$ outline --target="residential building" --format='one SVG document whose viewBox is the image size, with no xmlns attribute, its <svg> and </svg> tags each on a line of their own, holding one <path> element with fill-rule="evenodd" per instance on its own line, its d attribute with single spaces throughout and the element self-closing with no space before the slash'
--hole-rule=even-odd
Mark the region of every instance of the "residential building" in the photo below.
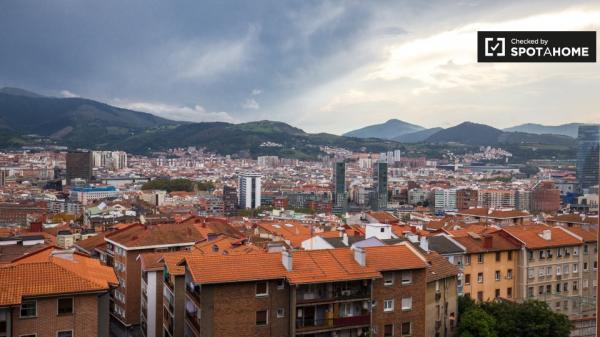
<svg viewBox="0 0 600 337">
<path fill-rule="evenodd" d="M 572 318 L 581 316 L 584 303 L 582 298 L 583 288 L 593 288 L 593 284 L 583 284 L 583 274 L 592 272 L 596 260 L 592 257 L 593 263 L 583 261 L 584 242 L 581 237 L 562 227 L 539 224 L 540 225 L 529 225 L 511 226 L 503 228 L 504 232 L 509 234 L 520 242 L 521 250 L 516 276 L 518 281 L 516 295 L 521 299 L 535 299 L 544 301 L 554 310 L 565 314 Z"/>
<path fill-rule="evenodd" d="M 184 335 L 189 336 L 209 335 L 214 336 L 330 336 L 339 335 L 356 336 L 368 334 L 383 336 L 425 336 L 425 301 L 427 261 L 417 250 L 408 244 L 354 249 L 343 248 L 337 249 L 237 255 L 198 255 L 186 257 L 184 262 L 186 283 L 186 323 Z"/>
<path fill-rule="evenodd" d="M 245 209 L 253 209 L 260 208 L 261 204 L 261 175 L 257 173 L 246 172 L 239 175 L 239 196 L 238 201 L 240 208 Z"/>
<path fill-rule="evenodd" d="M 0 336 L 68 337 L 79 336 L 92 336 L 109 337 L 109 292 L 118 282 L 111 268 L 101 265 L 99 261 L 71 251 L 60 251 L 50 247 L 26 256 L 11 263 L 0 267 Z"/>
<path fill-rule="evenodd" d="M 500 298 L 513 299 L 517 298 L 517 282 L 516 273 L 518 269 L 519 245 L 516 240 L 498 231 L 485 234 L 477 234 L 470 232 L 465 236 L 452 238 L 466 248 L 466 252 L 463 265 L 464 283 L 463 288 L 464 294 L 469 296 L 478 301 L 485 301 Z"/>
<path fill-rule="evenodd" d="M 478 191 L 478 206 L 484 208 L 493 208 L 497 209 L 508 208 L 515 208 L 515 190 L 487 189 L 482 189 Z"/>
<path fill-rule="evenodd" d="M 232 215 L 236 214 L 237 210 L 238 201 L 237 192 L 236 188 L 225 185 L 223 187 L 223 196 L 222 194 L 225 215 Z"/>
<path fill-rule="evenodd" d="M 427 282 L 426 299 L 426 336 L 441 337 L 446 337 L 455 336 L 457 328 L 458 308 L 457 277 L 460 272 L 459 268 L 452 264 L 439 254 L 435 252 L 429 252 L 426 256 L 429 264 L 426 278 Z"/>
<path fill-rule="evenodd" d="M 112 294 L 111 300 L 113 305 L 112 315 L 126 327 L 140 324 L 141 268 L 138 256 L 143 253 L 150 253 L 160 251 L 176 251 L 190 249 L 195 243 L 205 240 L 205 238 L 195 224 L 168 224 L 148 225 L 134 224 L 105 236 L 106 247 L 100 258 L 108 265 L 113 266 L 120 284 Z"/>
<path fill-rule="evenodd" d="M 531 212 L 545 212 L 549 213 L 558 211 L 560 208 L 560 190 L 556 188 L 552 181 L 540 181 L 532 188 L 531 195 Z"/>
<path fill-rule="evenodd" d="M 434 211 L 449 211 L 457 209 L 457 189 L 436 189 L 434 192 Z"/>
<path fill-rule="evenodd" d="M 474 189 L 468 188 L 461 188 L 456 191 L 456 209 L 467 209 L 472 207 L 476 207 L 478 202 L 478 191 Z"/>
<path fill-rule="evenodd" d="M 70 195 L 69 197 L 71 201 L 75 201 L 81 203 L 82 205 L 86 205 L 91 202 L 98 201 L 106 199 L 116 198 L 120 196 L 120 192 L 116 188 L 112 186 L 86 186 L 82 187 L 75 187 L 71 188 Z"/>
</svg>

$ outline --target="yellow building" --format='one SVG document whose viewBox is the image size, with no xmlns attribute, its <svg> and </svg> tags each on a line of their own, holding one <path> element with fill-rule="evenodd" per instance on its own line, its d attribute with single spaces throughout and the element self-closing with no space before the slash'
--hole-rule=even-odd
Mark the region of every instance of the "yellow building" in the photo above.
<svg viewBox="0 0 600 337">
<path fill-rule="evenodd" d="M 453 238 L 467 249 L 464 261 L 463 274 L 464 272 L 464 293 L 479 301 L 491 300 L 500 297 L 510 299 L 516 297 L 516 277 L 518 257 L 520 247 L 514 239 L 497 230 L 496 232 L 484 234 L 477 234 L 470 232 L 464 236 Z"/>
</svg>

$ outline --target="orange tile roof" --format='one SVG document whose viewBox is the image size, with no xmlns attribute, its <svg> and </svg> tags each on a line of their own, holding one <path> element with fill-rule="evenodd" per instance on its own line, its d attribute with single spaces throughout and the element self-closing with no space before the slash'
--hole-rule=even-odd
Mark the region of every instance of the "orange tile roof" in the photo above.
<svg viewBox="0 0 600 337">
<path fill-rule="evenodd" d="M 426 256 L 428 263 L 426 279 L 428 283 L 438 280 L 450 277 L 456 277 L 460 273 L 460 269 L 445 258 L 436 252 L 430 251 Z"/>
<path fill-rule="evenodd" d="M 194 225 L 186 224 L 167 224 L 147 225 L 137 224 L 126 228 L 106 235 L 106 239 L 130 248 L 151 246 L 160 245 L 169 245 L 194 242 L 200 242 L 206 238 L 198 231 Z"/>
<path fill-rule="evenodd" d="M 571 232 L 580 237 L 586 242 L 596 242 L 597 240 L 598 233 L 593 229 L 589 229 L 574 225 L 575 226 L 569 227 L 565 227 L 565 230 Z"/>
<path fill-rule="evenodd" d="M 244 243 L 245 240 L 232 238 L 224 236 L 221 236 L 216 239 L 208 241 L 205 241 L 198 243 L 194 246 L 194 250 L 196 250 L 204 254 L 246 254 L 260 251 L 261 249 L 254 245 L 249 245 Z M 217 249 L 215 252 L 215 246 Z"/>
<path fill-rule="evenodd" d="M 417 250 L 405 242 L 401 242 L 400 244 L 387 246 L 371 247 L 365 248 L 367 260 L 367 267 L 372 267 L 379 271 L 394 270 L 418 269 L 427 267 L 427 263 L 423 256 L 417 252 Z"/>
<path fill-rule="evenodd" d="M 22 259 L 17 262 L 0 267 L 0 306 L 19 305 L 23 297 L 50 296 L 75 293 L 105 291 L 118 282 L 112 268 L 101 265 L 99 261 L 76 253 L 54 252 L 50 250 L 44 250 Z"/>
<path fill-rule="evenodd" d="M 368 213 L 368 214 L 377 220 L 378 222 L 386 224 L 397 223 L 399 222 L 399 219 L 389 213 L 382 211 L 372 211 Z"/>
<path fill-rule="evenodd" d="M 598 218 L 596 215 L 595 217 L 591 216 L 587 216 L 580 214 L 560 214 L 555 216 L 547 218 L 546 221 L 551 222 L 559 222 L 579 224 L 598 224 Z"/>
<path fill-rule="evenodd" d="M 467 253 L 480 253 L 500 251 L 516 250 L 520 249 L 520 245 L 513 239 L 509 235 L 507 239 L 500 231 L 496 230 L 495 232 L 484 234 L 468 234 L 464 236 L 452 237 L 467 249 Z M 491 247 L 485 247 L 485 237 L 491 238 Z"/>
<path fill-rule="evenodd" d="M 502 230 L 516 238 L 520 241 L 524 243 L 527 248 L 535 249 L 538 248 L 553 247 L 573 245 L 578 245 L 583 242 L 567 232 L 561 226 L 550 226 L 542 224 L 536 225 L 529 225 L 509 226 L 502 229 Z M 546 240 L 540 236 L 544 230 L 551 230 L 551 240 Z"/>
<path fill-rule="evenodd" d="M 406 245 L 402 244 L 395 246 L 372 247 L 366 249 L 366 266 L 362 267 L 354 260 L 354 252 L 348 248 L 322 250 L 292 251 L 292 270 L 288 271 L 282 266 L 282 253 L 256 253 L 241 255 L 202 255 L 186 256 L 185 261 L 195 283 L 219 283 L 240 282 L 286 278 L 292 284 L 316 283 L 377 278 L 381 277 L 380 271 L 387 270 L 397 270 L 427 268 L 427 263 L 417 252 Z"/>
</svg>

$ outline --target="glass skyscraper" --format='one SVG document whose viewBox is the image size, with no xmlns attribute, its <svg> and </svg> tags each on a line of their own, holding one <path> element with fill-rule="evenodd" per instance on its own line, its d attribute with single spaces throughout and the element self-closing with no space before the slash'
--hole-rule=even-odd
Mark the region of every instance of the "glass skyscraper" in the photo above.
<svg viewBox="0 0 600 337">
<path fill-rule="evenodd" d="M 374 164 L 373 169 L 373 192 L 371 202 L 371 210 L 384 210 L 387 208 L 388 200 L 388 163 L 383 161 L 379 161 Z"/>
<path fill-rule="evenodd" d="M 577 145 L 578 149 L 577 154 L 576 174 L 581 188 L 588 188 L 595 185 L 598 185 L 599 179 L 599 162 L 600 140 L 600 125 L 584 125 L 579 127 L 578 132 Z"/>
<path fill-rule="evenodd" d="M 333 170 L 333 181 L 334 185 L 333 196 L 333 212 L 338 214 L 346 211 L 347 207 L 347 197 L 345 180 L 346 166 L 345 161 L 338 161 L 334 163 Z"/>
</svg>

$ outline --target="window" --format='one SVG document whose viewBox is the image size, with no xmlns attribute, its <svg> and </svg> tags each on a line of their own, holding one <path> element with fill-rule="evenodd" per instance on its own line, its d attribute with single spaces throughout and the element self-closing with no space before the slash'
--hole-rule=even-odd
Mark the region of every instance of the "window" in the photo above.
<svg viewBox="0 0 600 337">
<path fill-rule="evenodd" d="M 589 250 L 589 248 L 587 244 L 585 244 L 584 247 L 584 254 L 588 254 Z"/>
<path fill-rule="evenodd" d="M 383 229 L 382 227 L 380 230 L 381 233 L 384 233 L 385 231 L 384 227 Z"/>
<path fill-rule="evenodd" d="M 546 285 L 546 293 L 551 294 L 551 289 L 552 291 L 551 286 L 551 284 L 547 284 L 549 285 Z"/>
<path fill-rule="evenodd" d="M 545 268 L 541 267 L 542 268 L 539 268 L 538 272 L 538 276 L 541 277 L 545 276 Z"/>
<path fill-rule="evenodd" d="M 574 263 L 573 266 L 573 270 L 572 268 L 573 273 L 577 273 L 578 271 L 578 263 Z"/>
<path fill-rule="evenodd" d="M 542 295 L 544 292 L 544 288 L 543 286 L 539 286 L 538 291 L 538 295 Z"/>
<path fill-rule="evenodd" d="M 57 337 L 72 337 L 73 335 L 73 331 L 69 330 L 70 331 L 58 331 L 57 333 Z"/>
<path fill-rule="evenodd" d="M 277 318 L 281 318 L 285 317 L 285 309 L 283 308 L 278 308 L 276 314 L 277 314 Z"/>
<path fill-rule="evenodd" d="M 495 289 L 495 298 L 501 297 L 500 296 L 500 289 Z"/>
<path fill-rule="evenodd" d="M 528 287 L 527 292 L 527 297 L 533 297 L 533 287 Z"/>
<path fill-rule="evenodd" d="M 384 284 L 385 286 L 389 286 L 393 285 L 394 281 L 394 274 L 390 272 L 391 273 L 384 273 L 383 278 L 384 276 Z"/>
<path fill-rule="evenodd" d="M 37 316 L 37 303 L 34 299 L 29 301 L 22 301 L 22 303 L 20 309 L 20 317 L 22 318 L 33 317 Z"/>
<path fill-rule="evenodd" d="M 58 311 L 57 311 L 59 315 L 64 314 L 72 314 L 73 312 L 73 299 L 74 298 L 71 297 L 67 298 L 59 298 L 57 301 L 58 307 Z"/>
<path fill-rule="evenodd" d="M 544 254 L 544 250 L 540 250 L 539 253 L 539 259 L 543 259 L 545 258 Z"/>
<path fill-rule="evenodd" d="M 561 292 L 561 287 L 560 283 L 557 283 L 556 286 L 556 292 L 559 293 Z"/>
<path fill-rule="evenodd" d="M 483 253 L 479 253 L 477 256 L 477 260 L 479 264 L 480 262 L 480 264 L 484 262 L 484 255 Z"/>
<path fill-rule="evenodd" d="M 407 297 L 409 298 L 402 298 L 402 309 L 403 311 L 407 311 L 412 310 L 412 297 Z"/>
<path fill-rule="evenodd" d="M 594 261 L 593 265 L 593 269 L 596 270 L 597 268 L 597 261 Z"/>
<path fill-rule="evenodd" d="M 19 335 L 19 337 L 37 337 L 37 335 L 35 334 L 27 334 L 23 335 Z"/>
<path fill-rule="evenodd" d="M 483 273 L 479 272 L 481 273 L 478 273 L 477 280 L 478 283 L 483 283 Z"/>
<path fill-rule="evenodd" d="M 573 255 L 576 256 L 579 254 L 579 247 L 573 247 Z"/>
<path fill-rule="evenodd" d="M 496 262 L 499 262 L 501 259 L 501 252 L 496 252 L 495 254 L 495 258 Z"/>
<path fill-rule="evenodd" d="M 258 326 L 262 326 L 267 325 L 268 319 L 268 311 L 266 310 L 256 311 L 256 325 Z"/>
<path fill-rule="evenodd" d="M 528 259 L 529 261 L 533 260 L 534 253 L 533 252 L 533 251 L 528 251 Z"/>
<path fill-rule="evenodd" d="M 557 266 L 556 269 L 556 275 L 561 275 L 562 273 L 562 271 L 561 266 Z"/>
<path fill-rule="evenodd" d="M 394 336 L 393 329 L 394 326 L 391 324 L 386 324 L 388 325 L 384 325 L 384 337 L 392 337 Z"/>
<path fill-rule="evenodd" d="M 401 326 L 401 335 L 404 336 L 410 336 L 411 334 L 411 323 L 409 322 L 403 322 Z"/>
<path fill-rule="evenodd" d="M 285 285 L 285 283 L 283 279 L 279 279 L 281 280 L 277 280 L 277 289 L 280 290 L 284 289 Z"/>
<path fill-rule="evenodd" d="M 546 275 L 551 276 L 553 275 L 552 269 L 553 270 L 551 266 L 548 266 L 546 271 Z"/>
<path fill-rule="evenodd" d="M 384 300 L 384 312 L 390 312 L 394 311 L 394 299 L 386 299 L 388 300 Z"/>
<path fill-rule="evenodd" d="M 471 280 L 470 279 L 470 274 L 465 274 L 465 284 L 468 285 L 469 285 Z"/>
<path fill-rule="evenodd" d="M 578 289 L 578 281 L 573 281 L 572 285 L 572 289 L 573 291 L 577 291 Z"/>
<path fill-rule="evenodd" d="M 564 283 L 563 286 L 563 292 L 568 292 L 568 283 Z"/>
<path fill-rule="evenodd" d="M 527 271 L 528 278 L 530 279 L 534 278 L 534 268 L 528 268 Z"/>
<path fill-rule="evenodd" d="M 588 264 L 589 263 L 585 262 L 583 264 L 583 270 L 586 271 L 588 270 Z"/>
<path fill-rule="evenodd" d="M 508 287 L 507 290 L 507 298 L 512 298 L 512 287 Z"/>
<path fill-rule="evenodd" d="M 558 258 L 562 257 L 563 253 L 563 249 L 561 248 L 557 248 L 557 258 Z"/>
<path fill-rule="evenodd" d="M 404 285 L 411 284 L 412 282 L 412 271 L 403 271 L 402 274 L 402 284 Z"/>
<path fill-rule="evenodd" d="M 470 265 L 471 263 L 471 255 L 466 255 L 465 258 L 465 265 Z"/>
<path fill-rule="evenodd" d="M 495 279 L 496 281 L 500 281 L 501 277 L 501 272 L 498 270 L 496 270 L 495 273 Z"/>
<path fill-rule="evenodd" d="M 511 251 L 506 252 L 508 253 L 508 260 L 511 261 L 512 261 L 513 256 L 513 252 Z"/>
<path fill-rule="evenodd" d="M 552 252 L 553 251 L 549 249 L 546 251 L 546 255 L 548 259 L 551 259 L 553 257 Z"/>
<path fill-rule="evenodd" d="M 268 283 L 266 282 L 257 282 L 256 285 L 256 296 L 264 296 L 268 295 Z"/>
<path fill-rule="evenodd" d="M 507 272 L 506 278 L 508 279 L 512 279 L 513 275 L 513 271 L 512 269 L 508 269 Z"/>
<path fill-rule="evenodd" d="M 478 291 L 477 296 L 477 300 L 481 302 L 482 300 L 483 302 L 483 291 Z"/>
<path fill-rule="evenodd" d="M 587 289 L 589 286 L 589 281 L 587 279 L 583 279 L 583 289 Z"/>
</svg>

